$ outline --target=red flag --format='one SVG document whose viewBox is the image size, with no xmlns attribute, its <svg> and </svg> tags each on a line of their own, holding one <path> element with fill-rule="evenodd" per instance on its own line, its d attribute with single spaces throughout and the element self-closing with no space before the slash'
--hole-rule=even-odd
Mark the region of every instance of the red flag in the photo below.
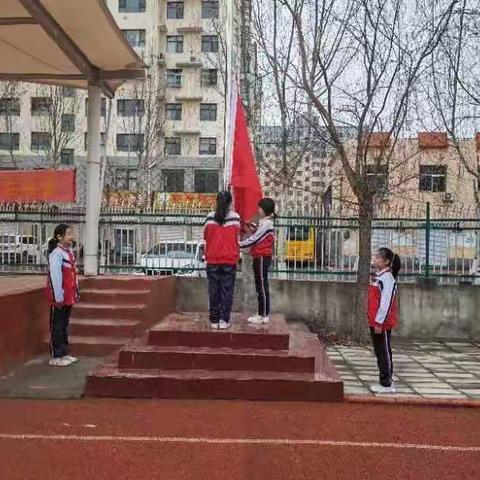
<svg viewBox="0 0 480 480">
<path fill-rule="evenodd" d="M 234 202 L 235 209 L 239 214 L 244 222 L 250 221 L 257 211 L 258 203 L 263 196 L 261 184 L 257 173 L 254 155 L 248 132 L 245 111 L 240 96 L 237 94 L 235 121 L 233 150 L 231 172 L 231 186 L 233 190 Z"/>
</svg>

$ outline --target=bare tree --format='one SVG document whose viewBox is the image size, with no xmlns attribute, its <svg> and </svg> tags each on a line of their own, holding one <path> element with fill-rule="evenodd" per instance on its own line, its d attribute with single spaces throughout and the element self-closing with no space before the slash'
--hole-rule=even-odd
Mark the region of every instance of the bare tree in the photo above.
<svg viewBox="0 0 480 480">
<path fill-rule="evenodd" d="M 19 121 L 21 106 L 21 99 L 26 91 L 25 86 L 23 83 L 16 81 L 6 81 L 0 83 L 0 98 L 1 106 L 0 110 L 1 126 L 0 128 L 2 132 L 10 135 L 10 141 L 7 146 L 7 150 L 10 162 L 14 168 L 18 167 L 16 155 L 17 155 L 18 147 L 16 141 L 11 137 L 17 133 L 20 137 L 21 122 Z"/>
<path fill-rule="evenodd" d="M 447 33 L 442 40 L 438 50 L 430 62 L 428 75 L 422 85 L 424 93 L 429 101 L 427 107 L 433 107 L 432 117 L 437 128 L 447 132 L 450 142 L 454 147 L 460 163 L 473 180 L 476 197 L 477 209 L 480 209 L 480 196 L 478 187 L 480 180 L 480 159 L 473 142 L 466 137 L 473 137 L 480 127 L 480 68 L 478 64 L 478 59 L 480 55 L 480 10 L 477 3 L 470 0 L 461 0 L 458 5 L 451 20 Z M 425 112 L 419 112 L 423 118 Z"/>
<path fill-rule="evenodd" d="M 81 96 L 77 89 L 72 89 L 56 86 L 37 87 L 37 95 L 40 97 L 34 97 L 33 101 L 37 98 L 41 99 L 41 103 L 36 110 L 32 104 L 32 115 L 39 118 L 33 121 L 39 128 L 39 133 L 45 136 L 41 142 L 40 150 L 45 165 L 50 168 L 56 168 L 61 165 L 62 152 L 67 149 L 73 149 L 81 135 L 79 131 L 76 127 L 77 121 L 77 117 L 80 112 L 81 106 Z"/>
<path fill-rule="evenodd" d="M 163 156 L 161 149 L 161 144 L 164 137 L 165 121 L 165 107 L 164 103 L 165 93 L 165 80 L 163 70 L 153 58 L 150 69 L 145 80 L 129 84 L 125 89 L 129 104 L 125 104 L 125 111 L 119 114 L 121 121 L 121 132 L 130 136 L 129 150 L 136 156 L 138 167 L 138 175 L 137 188 L 143 193 L 152 194 L 154 172 L 160 163 Z"/>
<path fill-rule="evenodd" d="M 375 205 L 376 185 L 371 181 L 372 171 L 369 145 L 372 132 L 385 131 L 389 138 L 373 162 L 373 175 L 394 167 L 391 163 L 396 157 L 392 155 L 399 137 L 407 130 L 413 92 L 428 61 L 444 36 L 458 0 L 440 0 L 435 3 L 435 15 L 430 15 L 434 0 L 348 0 L 341 2 L 330 0 L 278 0 L 276 4 L 283 14 L 277 17 L 279 22 L 285 19 L 285 27 L 277 27 L 283 31 L 294 30 L 294 58 L 287 65 L 287 75 L 302 91 L 326 129 L 338 166 L 354 194 L 359 222 L 359 255 L 355 312 L 352 333 L 359 336 L 363 330 L 364 304 L 364 290 L 368 281 L 371 253 L 371 228 Z M 353 142 L 342 137 L 340 127 L 347 126 L 355 129 L 356 137 Z"/>
</svg>

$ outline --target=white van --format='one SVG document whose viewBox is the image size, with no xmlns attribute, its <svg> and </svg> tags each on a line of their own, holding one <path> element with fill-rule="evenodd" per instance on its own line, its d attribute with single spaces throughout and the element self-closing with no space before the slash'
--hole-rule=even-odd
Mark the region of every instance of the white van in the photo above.
<svg viewBox="0 0 480 480">
<path fill-rule="evenodd" d="M 7 234 L 0 234 L 0 262 L 4 264 L 32 264 L 37 262 L 40 258 L 41 253 L 38 244 L 38 240 L 35 236 L 27 235 Z"/>
</svg>

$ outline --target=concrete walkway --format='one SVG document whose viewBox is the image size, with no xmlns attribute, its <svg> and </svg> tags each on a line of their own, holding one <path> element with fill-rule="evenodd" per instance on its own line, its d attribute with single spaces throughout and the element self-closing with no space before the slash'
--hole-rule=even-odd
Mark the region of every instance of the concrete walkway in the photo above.
<svg viewBox="0 0 480 480">
<path fill-rule="evenodd" d="M 394 373 L 394 379 L 397 390 L 397 397 L 410 397 L 419 398 L 480 400 L 480 343 L 458 342 L 442 342 L 400 341 L 392 338 Z M 327 349 L 329 355 L 339 371 L 344 381 L 345 395 L 373 395 L 368 387 L 378 383 L 378 370 L 372 348 L 367 346 L 331 345 Z"/>
</svg>

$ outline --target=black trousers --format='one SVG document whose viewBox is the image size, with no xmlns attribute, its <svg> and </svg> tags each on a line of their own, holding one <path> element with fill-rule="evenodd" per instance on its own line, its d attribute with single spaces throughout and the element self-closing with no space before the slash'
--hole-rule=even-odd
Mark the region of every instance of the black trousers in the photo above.
<svg viewBox="0 0 480 480">
<path fill-rule="evenodd" d="M 255 257 L 253 260 L 253 266 L 255 281 L 258 303 L 258 316 L 267 317 L 270 313 L 270 298 L 269 285 L 268 272 L 272 261 L 271 257 Z"/>
<path fill-rule="evenodd" d="M 211 323 L 217 323 L 222 320 L 228 323 L 230 320 L 233 303 L 234 292 L 236 273 L 236 265 L 217 265 L 209 264 L 207 267 L 207 272 L 209 296 L 209 310 Z"/>
<path fill-rule="evenodd" d="M 60 358 L 69 354 L 68 328 L 72 306 L 66 306 L 58 307 L 52 306 L 50 316 L 50 353 L 53 358 Z"/>
<path fill-rule="evenodd" d="M 379 370 L 379 380 L 381 385 L 387 387 L 391 386 L 393 381 L 393 365 L 391 345 L 391 330 L 384 330 L 379 334 L 374 333 L 374 328 L 370 328 L 371 336 Z"/>
</svg>

